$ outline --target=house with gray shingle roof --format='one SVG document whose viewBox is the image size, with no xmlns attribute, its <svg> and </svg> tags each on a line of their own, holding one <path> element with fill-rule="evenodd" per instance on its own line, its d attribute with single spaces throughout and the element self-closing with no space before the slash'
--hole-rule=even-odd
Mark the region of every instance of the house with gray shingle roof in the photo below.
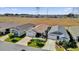
<svg viewBox="0 0 79 59">
<path fill-rule="evenodd" d="M 10 29 L 13 27 L 15 27 L 19 25 L 19 24 L 14 23 L 10 22 L 0 22 L 0 34 L 3 35 L 1 34 L 6 34 L 10 33 Z"/>
<path fill-rule="evenodd" d="M 34 27 L 35 27 L 35 25 L 30 23 L 26 24 L 25 24 L 12 28 L 11 32 L 14 33 L 15 36 L 21 36 L 28 33 L 26 32 L 30 30 Z"/>
<path fill-rule="evenodd" d="M 48 38 L 51 39 L 64 40 L 66 39 L 68 42 L 69 40 L 70 39 L 68 34 L 66 30 L 63 26 L 52 26 L 49 32 L 48 33 Z"/>
</svg>

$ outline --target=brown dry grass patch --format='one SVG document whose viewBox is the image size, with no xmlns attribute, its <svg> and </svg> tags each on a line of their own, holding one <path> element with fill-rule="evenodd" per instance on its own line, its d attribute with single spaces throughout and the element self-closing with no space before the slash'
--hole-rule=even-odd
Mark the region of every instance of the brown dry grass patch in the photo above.
<svg viewBox="0 0 79 59">
<path fill-rule="evenodd" d="M 20 24 L 32 23 L 35 24 L 44 24 L 53 25 L 57 25 L 70 26 L 76 26 L 77 25 L 78 27 L 79 23 L 79 18 L 33 18 L 19 17 L 10 17 L 2 16 L 4 17 L 0 17 L 0 22 L 14 22 Z"/>
</svg>

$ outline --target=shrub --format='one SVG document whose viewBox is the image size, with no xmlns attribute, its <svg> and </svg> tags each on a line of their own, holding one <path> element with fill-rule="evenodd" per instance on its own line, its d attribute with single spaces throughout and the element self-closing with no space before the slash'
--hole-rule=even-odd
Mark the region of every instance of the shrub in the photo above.
<svg viewBox="0 0 79 59">
<path fill-rule="evenodd" d="M 30 42 L 28 42 L 28 45 L 32 43 Z"/>
<path fill-rule="evenodd" d="M 59 45 L 63 45 L 63 42 L 61 41 L 59 41 Z"/>
<path fill-rule="evenodd" d="M 42 47 L 45 45 L 42 43 L 37 43 L 37 46 Z"/>
<path fill-rule="evenodd" d="M 9 35 L 10 38 L 13 38 L 14 36 L 11 32 Z"/>
<path fill-rule="evenodd" d="M 77 48 L 77 45 L 74 39 L 72 42 L 69 42 L 69 47 L 72 48 Z"/>
<path fill-rule="evenodd" d="M 10 41 L 14 42 L 12 43 L 15 43 L 19 40 L 14 39 Z"/>
<path fill-rule="evenodd" d="M 68 46 L 68 42 L 67 41 L 63 41 L 63 45 L 62 45 L 65 49 L 66 51 L 69 47 Z"/>
</svg>

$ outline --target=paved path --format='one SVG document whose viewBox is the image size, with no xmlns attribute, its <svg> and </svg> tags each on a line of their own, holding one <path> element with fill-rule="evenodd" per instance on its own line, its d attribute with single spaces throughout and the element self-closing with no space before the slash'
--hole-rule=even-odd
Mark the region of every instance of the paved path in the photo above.
<svg viewBox="0 0 79 59">
<path fill-rule="evenodd" d="M 1 37 L 0 36 L 0 41 L 3 41 L 10 36 L 6 35 Z"/>
<path fill-rule="evenodd" d="M 48 39 L 48 40 L 45 45 L 42 49 L 54 51 L 56 50 L 55 47 L 55 40 Z"/>
<path fill-rule="evenodd" d="M 27 44 L 32 38 L 26 36 L 26 37 L 23 38 L 23 39 L 16 43 L 17 44 L 23 45 L 27 46 Z"/>
</svg>

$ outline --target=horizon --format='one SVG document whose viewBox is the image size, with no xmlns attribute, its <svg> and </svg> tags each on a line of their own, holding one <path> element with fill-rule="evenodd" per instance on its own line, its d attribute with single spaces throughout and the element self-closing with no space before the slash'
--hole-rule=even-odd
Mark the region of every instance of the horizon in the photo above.
<svg viewBox="0 0 79 59">
<path fill-rule="evenodd" d="M 77 7 L 0 7 L 0 14 L 12 13 L 13 14 L 29 14 L 38 15 L 36 14 L 45 15 L 65 15 L 71 13 L 79 14 L 79 8 Z"/>
</svg>

